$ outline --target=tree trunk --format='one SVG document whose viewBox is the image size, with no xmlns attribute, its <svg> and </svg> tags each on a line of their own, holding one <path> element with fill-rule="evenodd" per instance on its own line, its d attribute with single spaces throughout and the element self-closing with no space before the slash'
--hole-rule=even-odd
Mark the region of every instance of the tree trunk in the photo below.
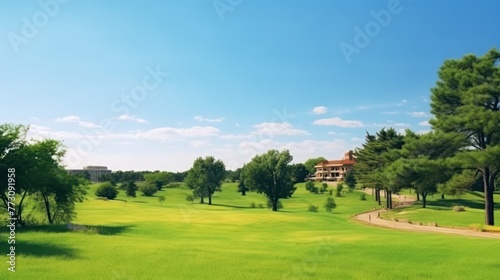
<svg viewBox="0 0 500 280">
<path fill-rule="evenodd" d="M 18 225 L 24 226 L 25 224 L 22 218 L 23 202 L 26 196 L 27 192 L 26 190 L 25 190 L 21 199 L 18 206 L 17 221 L 20 224 Z"/>
<path fill-rule="evenodd" d="M 426 208 L 426 202 L 427 192 L 422 192 L 421 197 L 422 195 L 422 202 L 423 208 Z"/>
<path fill-rule="evenodd" d="M 203 204 L 204 204 L 204 197 L 201 197 L 200 199 L 200 203 Z"/>
<path fill-rule="evenodd" d="M 51 217 L 50 209 L 50 205 L 48 196 L 44 195 L 42 195 L 44 200 L 44 203 L 46 208 L 46 212 L 49 223 L 49 224 L 53 224 L 52 215 Z"/>
<path fill-rule="evenodd" d="M 417 197 L 417 201 L 420 201 L 420 196 L 419 192 L 416 192 Z"/>
<path fill-rule="evenodd" d="M 377 201 L 379 206 L 381 206 L 381 200 L 380 189 L 377 189 L 376 191 L 377 197 Z"/>
<path fill-rule="evenodd" d="M 441 199 L 445 199 L 445 195 L 443 194 L 441 194 Z"/>
<path fill-rule="evenodd" d="M 278 211 L 278 199 L 274 200 L 272 200 L 272 211 Z"/>
<path fill-rule="evenodd" d="M 209 202 L 208 204 L 211 205 L 212 203 L 212 196 L 210 195 L 208 196 Z"/>
<path fill-rule="evenodd" d="M 493 191 L 494 193 L 493 185 L 494 177 L 490 175 L 490 168 L 486 167 L 483 171 L 484 196 L 485 204 L 485 225 L 494 225 L 494 204 Z"/>
<path fill-rule="evenodd" d="M 241 190 L 242 196 L 246 196 L 246 191 L 242 191 Z"/>
</svg>

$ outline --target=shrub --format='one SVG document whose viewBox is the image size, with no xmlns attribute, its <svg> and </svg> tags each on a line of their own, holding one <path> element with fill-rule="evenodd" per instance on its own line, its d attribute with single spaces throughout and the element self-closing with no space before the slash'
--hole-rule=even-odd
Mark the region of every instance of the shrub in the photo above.
<svg viewBox="0 0 500 280">
<path fill-rule="evenodd" d="M 260 203 L 258 204 L 258 208 L 264 208 L 264 204 Z"/>
<path fill-rule="evenodd" d="M 136 182 L 131 181 L 124 183 L 121 185 L 125 187 L 127 197 L 136 197 L 136 192 L 138 188 L 135 183 Z"/>
<path fill-rule="evenodd" d="M 457 206 L 459 205 L 453 207 L 453 211 L 458 212 L 464 212 L 466 211 L 464 207 L 465 206 Z"/>
<path fill-rule="evenodd" d="M 327 183 L 322 183 L 322 185 L 320 189 L 319 188 L 319 192 L 323 194 L 324 193 L 327 191 L 328 185 Z"/>
<path fill-rule="evenodd" d="M 158 189 L 155 184 L 150 183 L 146 183 L 139 188 L 141 192 L 142 192 L 144 196 L 153 196 L 158 190 Z"/>
<path fill-rule="evenodd" d="M 333 198 L 329 196 L 326 200 L 324 206 L 327 211 L 327 212 L 331 212 L 336 208 L 336 204 Z"/>
<path fill-rule="evenodd" d="M 367 200 L 366 195 L 365 193 L 361 193 L 360 198 L 360 200 L 365 201 Z"/>
<path fill-rule="evenodd" d="M 309 205 L 308 210 L 310 212 L 318 212 L 318 207 L 314 205 Z"/>
<path fill-rule="evenodd" d="M 108 199 L 113 199 L 117 197 L 118 191 L 111 183 L 107 182 L 100 184 L 95 193 L 96 196 L 100 197 L 104 197 Z"/>
<path fill-rule="evenodd" d="M 253 201 L 250 205 L 251 208 L 256 208 L 256 205 Z"/>
<path fill-rule="evenodd" d="M 318 193 L 319 189 L 316 187 L 314 182 L 312 181 L 307 181 L 305 186 L 306 190 L 307 190 L 312 193 Z"/>
<path fill-rule="evenodd" d="M 164 187 L 169 188 L 178 188 L 182 186 L 182 183 L 178 182 L 173 182 L 168 184 Z"/>
<path fill-rule="evenodd" d="M 333 190 L 331 188 L 329 191 L 329 195 L 332 196 L 333 194 Z"/>
<path fill-rule="evenodd" d="M 337 197 L 341 197 L 343 188 L 343 183 L 339 183 L 337 186 L 336 191 L 336 195 Z"/>
</svg>

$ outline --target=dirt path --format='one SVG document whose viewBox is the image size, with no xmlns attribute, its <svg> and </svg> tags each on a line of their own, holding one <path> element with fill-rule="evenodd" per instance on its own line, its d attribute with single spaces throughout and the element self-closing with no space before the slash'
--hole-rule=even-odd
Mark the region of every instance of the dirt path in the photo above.
<svg viewBox="0 0 500 280">
<path fill-rule="evenodd" d="M 378 209 L 369 212 L 356 215 L 356 219 L 360 221 L 370 225 L 396 229 L 401 230 L 424 232 L 430 232 L 459 235 L 466 236 L 488 238 L 500 238 L 500 234 L 498 233 L 482 232 L 470 230 L 462 229 L 456 229 L 440 227 L 428 226 L 405 223 L 386 220 L 379 218 L 379 213 L 385 210 Z M 411 205 L 416 199 L 416 197 L 406 195 L 406 199 L 401 196 L 403 204 Z M 371 195 L 371 189 L 366 189 L 365 192 Z M 398 199 L 398 195 L 393 195 L 393 199 Z M 405 207 L 404 205 L 399 207 Z"/>
</svg>

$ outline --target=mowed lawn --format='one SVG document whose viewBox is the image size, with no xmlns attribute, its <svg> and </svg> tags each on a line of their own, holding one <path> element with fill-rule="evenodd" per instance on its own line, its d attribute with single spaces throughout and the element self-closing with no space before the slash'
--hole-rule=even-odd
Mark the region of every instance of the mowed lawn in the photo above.
<svg viewBox="0 0 500 280">
<path fill-rule="evenodd" d="M 382 215 L 385 218 L 390 219 L 394 218 L 399 219 L 406 219 L 410 221 L 421 222 L 425 223 L 434 222 L 441 226 L 460 227 L 469 227 L 472 225 L 479 225 L 484 224 L 485 215 L 484 214 L 484 202 L 483 193 L 479 192 L 469 192 L 459 198 L 447 196 L 443 200 L 439 194 L 428 196 L 428 200 L 426 208 L 422 208 L 422 202 L 417 202 L 409 207 L 395 209 Z M 494 194 L 495 207 L 495 224 L 500 226 L 500 194 Z M 464 206 L 465 212 L 457 212 L 453 211 L 453 206 Z"/>
<path fill-rule="evenodd" d="M 352 215 L 372 208 L 376 204 L 371 200 L 361 201 L 357 192 L 335 199 L 338 206 L 333 213 L 327 213 L 322 206 L 327 195 L 307 193 L 301 183 L 294 197 L 283 201 L 284 209 L 276 213 L 267 209 L 249 208 L 252 202 L 266 204 L 263 196 L 250 192 L 245 198 L 236 192 L 236 184 L 225 184 L 222 192 L 215 195 L 212 205 L 191 204 L 184 199 L 190 192 L 185 188 L 163 190 L 159 194 L 167 197 L 162 207 L 155 197 L 125 198 L 122 191 L 119 198 L 127 201 L 96 201 L 93 191 L 89 191 L 88 200 L 78 206 L 78 217 L 75 223 L 90 228 L 89 232 L 73 232 L 64 227 L 44 227 L 36 231 L 18 231 L 16 246 L 17 260 L 16 273 L 8 272 L 6 263 L 8 250 L 6 230 L 2 229 L 0 248 L 4 259 L 0 279 L 230 279 L 492 279 L 499 279 L 500 240 L 496 240 L 438 234 L 403 232 L 370 226 L 354 221 Z M 307 211 L 309 203 L 320 207 L 319 213 L 312 213 Z"/>
</svg>

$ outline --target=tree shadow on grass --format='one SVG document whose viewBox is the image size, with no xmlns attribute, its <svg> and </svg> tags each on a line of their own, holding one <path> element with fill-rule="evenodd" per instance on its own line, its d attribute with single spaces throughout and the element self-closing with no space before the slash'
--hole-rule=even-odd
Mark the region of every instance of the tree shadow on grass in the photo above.
<svg viewBox="0 0 500 280">
<path fill-rule="evenodd" d="M 42 258 L 45 257 L 58 257 L 76 259 L 78 256 L 78 250 L 73 248 L 58 244 L 43 243 L 31 241 L 25 241 L 19 242 L 19 244 L 16 243 L 16 254 L 24 256 L 30 256 Z"/>
<path fill-rule="evenodd" d="M 118 235 L 123 233 L 129 230 L 132 226 L 129 225 L 121 226 L 85 225 L 71 224 L 66 225 L 46 225 L 32 226 L 19 228 L 19 232 L 33 232 L 56 233 L 65 233 L 70 232 L 91 234 L 106 235 Z"/>
<path fill-rule="evenodd" d="M 434 201 L 430 201 L 426 204 L 431 207 L 433 206 L 437 207 L 441 207 L 440 208 L 436 208 L 436 210 L 448 210 L 454 206 L 458 205 L 476 209 L 484 209 L 484 202 L 480 201 L 476 201 L 459 199 L 443 199 L 445 200 L 439 199 L 441 200 Z M 499 209 L 500 207 L 500 203 L 495 203 L 495 209 Z"/>
</svg>

